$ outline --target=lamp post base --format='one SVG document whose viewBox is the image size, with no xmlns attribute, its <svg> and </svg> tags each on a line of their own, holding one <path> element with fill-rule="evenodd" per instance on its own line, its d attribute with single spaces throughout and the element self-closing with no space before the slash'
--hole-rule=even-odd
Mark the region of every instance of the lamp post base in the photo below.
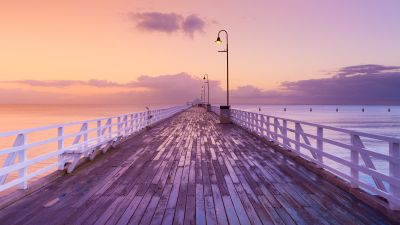
<svg viewBox="0 0 400 225">
<path fill-rule="evenodd" d="M 206 106 L 207 110 L 207 112 L 211 112 L 211 104 L 207 104 Z"/>
<path fill-rule="evenodd" d="M 229 124 L 231 123 L 230 112 L 230 106 L 220 106 L 220 123 L 223 124 Z"/>
</svg>

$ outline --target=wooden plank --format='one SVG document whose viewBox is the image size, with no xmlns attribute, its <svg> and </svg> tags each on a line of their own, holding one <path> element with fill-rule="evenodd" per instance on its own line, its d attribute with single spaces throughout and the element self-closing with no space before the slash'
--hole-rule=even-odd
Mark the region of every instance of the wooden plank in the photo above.
<svg viewBox="0 0 400 225">
<path fill-rule="evenodd" d="M 206 219 L 207 225 L 212 225 L 217 224 L 217 219 L 214 205 L 213 198 L 212 196 L 205 196 L 205 205 Z"/>
<path fill-rule="evenodd" d="M 229 196 L 222 196 L 222 198 L 224 205 L 226 213 L 229 223 L 230 224 L 240 224 L 239 220 L 237 216 L 236 212 L 231 199 Z"/>
<path fill-rule="evenodd" d="M 197 185 L 196 183 L 196 200 L 195 198 L 196 204 L 196 224 L 200 225 L 204 225 L 206 224 L 206 220 L 205 213 L 206 215 L 205 208 L 205 202 L 203 190 L 203 185 L 198 183 Z"/>
<path fill-rule="evenodd" d="M 167 184 L 164 189 L 161 197 L 150 223 L 152 225 L 157 225 L 162 223 L 163 216 L 167 206 L 169 196 L 172 189 L 172 184 Z"/>
<path fill-rule="evenodd" d="M 227 216 L 226 215 L 225 208 L 223 202 L 218 186 L 214 184 L 212 184 L 213 199 L 214 201 L 216 215 L 218 224 L 221 225 L 228 224 Z"/>
<path fill-rule="evenodd" d="M 151 200 L 153 196 L 154 192 L 153 190 L 148 190 L 141 200 L 138 206 L 133 214 L 130 219 L 129 222 L 130 225 L 134 225 L 139 224 L 142 217 L 145 212 L 145 211 L 150 203 Z M 155 197 L 155 200 L 157 204 L 158 202 L 158 197 Z M 127 215 L 129 214 L 125 214 L 121 217 L 124 218 L 124 215 L 128 216 Z M 120 221 L 119 222 L 120 224 Z"/>
<path fill-rule="evenodd" d="M 225 176 L 224 178 L 226 182 L 228 189 L 230 195 L 237 214 L 239 220 L 242 225 L 247 224 L 245 225 L 249 225 L 251 224 L 244 207 L 242 204 L 240 199 L 237 193 L 233 183 L 230 177 L 229 176 Z"/>
</svg>

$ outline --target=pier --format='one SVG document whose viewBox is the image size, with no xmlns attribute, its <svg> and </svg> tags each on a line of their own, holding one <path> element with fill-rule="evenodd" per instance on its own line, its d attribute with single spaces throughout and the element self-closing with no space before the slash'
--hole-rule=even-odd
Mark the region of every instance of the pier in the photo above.
<svg viewBox="0 0 400 225">
<path fill-rule="evenodd" d="M 8 204 L 2 203 L 0 213 L 0 224 L 389 224 L 394 223 L 389 218 L 315 172 L 298 162 L 294 158 L 282 153 L 280 147 L 263 140 L 249 131 L 234 124 L 220 124 L 217 115 L 213 113 L 207 113 L 205 109 L 194 107 L 153 124 L 139 132 L 126 138 L 105 154 L 101 154 L 67 173 L 63 170 L 57 171 L 60 175 L 47 183 L 35 184 L 38 188 L 33 191 L 19 190 L 2 199 L 8 199 Z M 238 118 L 238 111 L 232 111 L 234 117 Z M 13 194 L 23 196 L 12 199 Z"/>
</svg>

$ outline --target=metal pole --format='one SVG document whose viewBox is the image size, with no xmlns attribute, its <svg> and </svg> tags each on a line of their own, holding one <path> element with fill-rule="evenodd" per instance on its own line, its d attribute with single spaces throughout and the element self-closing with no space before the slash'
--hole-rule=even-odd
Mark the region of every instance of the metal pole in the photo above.
<svg viewBox="0 0 400 225">
<path fill-rule="evenodd" d="M 206 91 L 204 86 L 203 85 L 203 90 L 204 96 L 203 94 L 204 98 L 204 103 L 203 101 L 204 105 L 205 107 L 205 97 L 206 99 L 205 95 L 205 91 Z"/>
<path fill-rule="evenodd" d="M 207 78 L 208 92 L 208 106 L 210 104 L 209 99 L 210 95 L 209 82 L 208 76 L 207 74 Z"/>
<path fill-rule="evenodd" d="M 201 89 L 201 102 L 200 103 L 204 102 L 203 101 L 203 91 Z"/>
<path fill-rule="evenodd" d="M 227 37 L 227 43 L 226 48 L 227 48 L 226 52 L 227 58 L 227 106 L 229 106 L 229 60 L 228 45 L 228 34 Z"/>
<path fill-rule="evenodd" d="M 227 56 L 227 106 L 229 106 L 229 55 L 228 51 L 229 53 L 228 44 L 228 32 L 225 30 L 220 30 L 218 33 L 218 41 L 219 39 L 220 41 L 219 36 L 221 32 L 225 32 L 226 36 L 226 50 L 224 51 L 218 51 L 221 52 L 226 52 Z"/>
<path fill-rule="evenodd" d="M 207 81 L 204 82 L 207 83 L 207 94 L 208 92 L 207 101 L 208 106 L 210 104 L 209 99 L 210 94 L 209 85 L 209 79 L 208 74 L 205 74 L 203 78 L 205 81 L 207 76 Z"/>
</svg>

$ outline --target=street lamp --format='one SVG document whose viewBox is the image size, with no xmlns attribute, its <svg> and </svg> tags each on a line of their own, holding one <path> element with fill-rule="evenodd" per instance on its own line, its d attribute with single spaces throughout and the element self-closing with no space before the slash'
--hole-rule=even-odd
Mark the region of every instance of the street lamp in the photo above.
<svg viewBox="0 0 400 225">
<path fill-rule="evenodd" d="M 227 104 L 225 105 L 229 106 L 229 59 L 228 42 L 228 34 L 226 30 L 221 30 L 218 32 L 218 36 L 216 41 L 214 41 L 218 44 L 222 44 L 222 39 L 221 41 L 220 34 L 221 32 L 225 32 L 226 36 L 226 50 L 220 51 L 217 52 L 226 52 L 227 60 L 227 78 Z"/>
<path fill-rule="evenodd" d="M 210 95 L 210 90 L 208 74 L 205 74 L 203 78 L 203 81 L 204 79 L 206 84 L 207 82 L 207 91 L 208 95 L 207 100 L 207 111 L 211 111 L 211 107 L 209 99 Z M 207 77 L 207 81 L 206 79 Z"/>
<path fill-rule="evenodd" d="M 229 60 L 228 41 L 228 32 L 225 30 L 221 30 L 218 32 L 218 36 L 215 42 L 218 44 L 221 44 L 222 42 L 220 35 L 221 32 L 224 32 L 226 37 L 226 50 L 220 51 L 217 52 L 226 52 L 227 64 L 226 62 L 227 70 L 226 68 L 227 76 L 227 102 L 226 106 L 220 106 L 220 122 L 223 123 L 231 123 L 230 118 L 230 114 L 229 95 Z"/>
</svg>

